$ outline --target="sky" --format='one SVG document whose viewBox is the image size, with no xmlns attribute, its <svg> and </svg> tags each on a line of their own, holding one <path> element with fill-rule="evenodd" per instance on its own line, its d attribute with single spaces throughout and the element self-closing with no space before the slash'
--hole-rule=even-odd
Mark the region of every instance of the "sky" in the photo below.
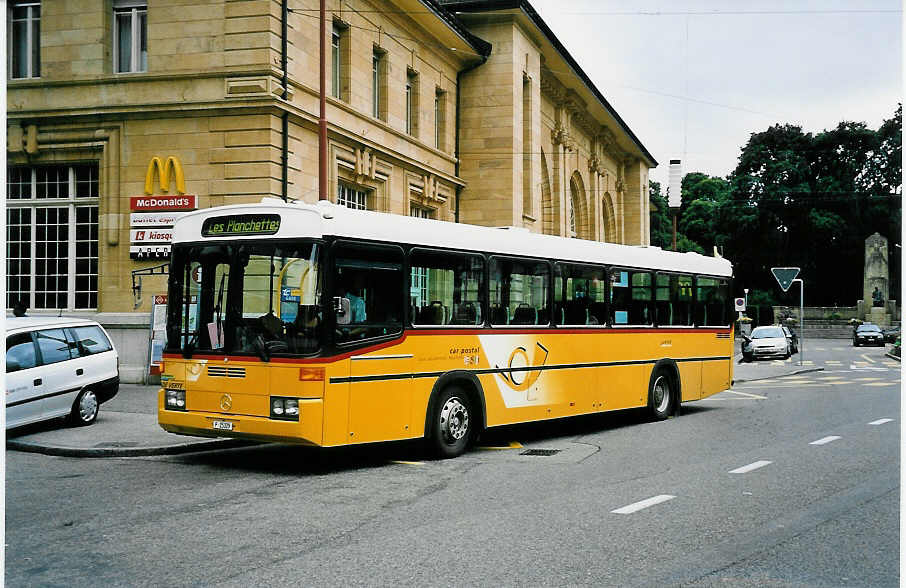
<svg viewBox="0 0 906 588">
<path fill-rule="evenodd" d="M 873 129 L 892 116 L 903 95 L 902 4 L 896 0 L 528 0 L 597 87 L 660 165 L 649 174 L 666 192 L 669 160 L 682 159 L 684 173 L 698 171 L 725 178 L 735 168 L 740 152 L 752 133 L 760 132 L 777 123 L 798 125 L 810 133 L 834 128 L 842 121 L 864 122 Z"/>
</svg>

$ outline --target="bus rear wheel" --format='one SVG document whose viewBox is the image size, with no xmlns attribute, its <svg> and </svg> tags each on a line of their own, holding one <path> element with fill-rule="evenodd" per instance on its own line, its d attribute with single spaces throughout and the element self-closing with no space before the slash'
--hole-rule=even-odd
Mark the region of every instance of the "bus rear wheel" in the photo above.
<svg viewBox="0 0 906 588">
<path fill-rule="evenodd" d="M 677 401 L 675 387 L 671 376 L 665 368 L 658 368 L 652 375 L 649 388 L 649 396 L 648 407 L 652 417 L 655 420 L 664 420 L 672 413 L 676 402 Z"/>
<path fill-rule="evenodd" d="M 472 438 L 475 428 L 475 421 L 470 400 L 463 390 L 455 386 L 450 386 L 443 391 L 437 401 L 431 421 L 432 425 L 428 442 L 434 454 L 441 458 L 456 457 L 464 452 Z"/>
</svg>

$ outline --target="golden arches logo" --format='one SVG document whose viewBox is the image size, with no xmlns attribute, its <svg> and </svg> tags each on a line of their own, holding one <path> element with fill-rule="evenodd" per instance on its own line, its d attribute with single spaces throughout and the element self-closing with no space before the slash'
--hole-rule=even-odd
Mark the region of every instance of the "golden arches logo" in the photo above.
<svg viewBox="0 0 906 588">
<path fill-rule="evenodd" d="M 546 363 L 549 352 L 540 342 L 536 342 L 533 356 L 530 363 L 527 350 L 521 346 L 514 349 L 510 355 L 505 369 L 499 374 L 513 391 L 523 391 L 529 389 L 539 378 L 542 370 L 533 368 L 539 368 Z"/>
<path fill-rule="evenodd" d="M 169 156 L 164 163 L 159 156 L 155 156 L 150 161 L 147 169 L 144 188 L 145 194 L 149 195 L 153 194 L 153 190 L 155 171 L 159 177 L 160 188 L 163 193 L 168 193 L 170 184 L 171 172 L 175 181 L 176 189 L 176 193 L 181 195 L 185 194 L 185 182 L 183 170 L 180 161 L 174 156 Z"/>
</svg>

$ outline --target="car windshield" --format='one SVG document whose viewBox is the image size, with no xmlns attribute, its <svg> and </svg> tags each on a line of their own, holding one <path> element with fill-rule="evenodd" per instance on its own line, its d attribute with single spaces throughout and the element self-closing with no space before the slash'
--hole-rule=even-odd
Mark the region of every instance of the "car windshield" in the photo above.
<svg viewBox="0 0 906 588">
<path fill-rule="evenodd" d="M 167 319 L 168 347 L 190 355 L 193 351 L 256 354 L 266 361 L 273 354 L 312 354 L 321 348 L 321 302 L 322 276 L 320 259 L 321 247 L 313 243 L 232 243 L 174 246 Z"/>
<path fill-rule="evenodd" d="M 784 334 L 781 328 L 777 327 L 760 327 L 755 329 L 752 333 L 752 339 L 779 338 L 783 338 Z"/>
<path fill-rule="evenodd" d="M 857 328 L 857 332 L 880 332 L 880 328 L 876 325 L 862 325 Z"/>
</svg>

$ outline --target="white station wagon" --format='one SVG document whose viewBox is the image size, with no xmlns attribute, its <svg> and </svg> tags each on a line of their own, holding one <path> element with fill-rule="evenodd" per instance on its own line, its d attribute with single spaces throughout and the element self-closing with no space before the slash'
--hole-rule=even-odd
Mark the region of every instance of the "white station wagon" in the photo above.
<svg viewBox="0 0 906 588">
<path fill-rule="evenodd" d="M 96 321 L 62 317 L 8 317 L 6 323 L 6 429 L 55 418 L 68 416 L 74 425 L 89 425 L 95 421 L 100 404 L 115 396 L 119 387 L 118 355 L 106 331 Z"/>
</svg>

